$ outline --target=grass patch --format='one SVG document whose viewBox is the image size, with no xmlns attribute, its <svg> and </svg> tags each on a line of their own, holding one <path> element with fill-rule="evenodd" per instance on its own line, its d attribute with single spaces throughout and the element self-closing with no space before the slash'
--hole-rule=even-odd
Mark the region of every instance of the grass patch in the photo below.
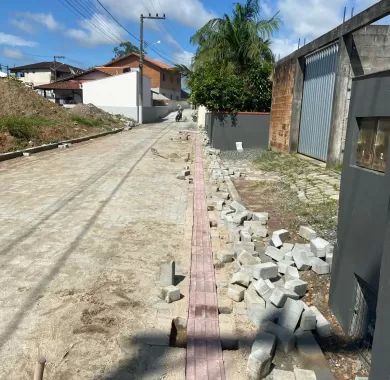
<svg viewBox="0 0 390 380">
<path fill-rule="evenodd" d="M 95 118 L 87 117 L 76 115 L 72 115 L 72 121 L 85 126 L 92 127 L 102 127 L 104 123 L 104 121 L 103 120 L 99 118 Z"/>
<path fill-rule="evenodd" d="M 39 132 L 39 128 L 42 126 L 46 126 L 51 124 L 51 121 L 46 119 L 37 117 L 17 116 L 4 116 L 0 118 L 0 131 L 7 132 L 12 136 L 20 140 L 30 140 L 37 136 Z"/>
</svg>

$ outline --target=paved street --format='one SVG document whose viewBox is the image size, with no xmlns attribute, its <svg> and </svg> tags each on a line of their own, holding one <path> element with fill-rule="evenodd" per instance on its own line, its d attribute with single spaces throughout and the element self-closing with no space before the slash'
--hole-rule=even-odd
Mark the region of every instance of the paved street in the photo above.
<svg viewBox="0 0 390 380">
<path fill-rule="evenodd" d="M 159 323 L 171 321 L 172 316 L 186 316 L 188 298 L 185 293 L 189 263 L 191 223 L 191 192 L 187 181 L 176 180 L 176 175 L 185 165 L 183 158 L 191 149 L 191 142 L 178 140 L 178 124 L 168 122 L 145 126 L 78 145 L 64 151 L 53 151 L 0 163 L 0 264 L 1 268 L 0 287 L 0 379 L 31 379 L 36 358 L 41 354 L 48 359 L 44 379 L 119 378 L 153 378 L 156 373 L 170 372 L 173 377 L 185 366 L 182 352 L 164 352 L 177 358 L 175 369 L 167 370 L 167 360 L 156 361 L 151 369 L 142 357 L 142 349 L 127 343 L 141 331 L 156 327 Z M 181 301 L 168 305 L 158 300 L 155 282 L 161 260 L 174 258 L 185 279 L 179 285 L 185 296 Z M 152 153 L 152 146 L 161 156 Z"/>
</svg>

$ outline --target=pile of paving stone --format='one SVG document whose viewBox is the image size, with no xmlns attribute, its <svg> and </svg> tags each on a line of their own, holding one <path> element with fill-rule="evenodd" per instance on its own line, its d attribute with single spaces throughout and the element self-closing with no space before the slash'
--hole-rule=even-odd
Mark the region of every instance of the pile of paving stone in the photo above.
<svg viewBox="0 0 390 380">
<path fill-rule="evenodd" d="M 211 182 L 211 197 L 209 201 L 209 209 L 219 212 L 220 220 L 227 228 L 229 235 L 229 248 L 216 253 L 216 265 L 223 265 L 230 262 L 234 269 L 226 294 L 235 302 L 245 302 L 248 319 L 259 329 L 247 363 L 248 375 L 250 379 L 261 379 L 268 375 L 273 379 L 317 379 L 313 371 L 295 368 L 294 372 L 275 370 L 270 374 L 275 351 L 279 350 L 287 354 L 295 350 L 296 342 L 302 334 L 306 337 L 314 332 L 321 337 L 328 337 L 332 334 L 330 324 L 315 306 L 309 306 L 301 300 L 307 291 L 308 284 L 300 278 L 300 272 L 310 270 L 321 276 L 330 272 L 333 255 L 333 246 L 325 240 L 317 236 L 316 232 L 308 226 L 300 226 L 299 234 L 307 243 L 289 243 L 290 233 L 285 229 L 269 232 L 267 225 L 269 217 L 267 212 L 250 212 L 241 203 L 231 199 L 227 184 L 231 178 L 241 175 L 224 166 L 218 156 L 218 149 L 206 148 L 209 165 L 208 171 Z M 210 220 L 211 228 L 219 222 Z"/>
</svg>

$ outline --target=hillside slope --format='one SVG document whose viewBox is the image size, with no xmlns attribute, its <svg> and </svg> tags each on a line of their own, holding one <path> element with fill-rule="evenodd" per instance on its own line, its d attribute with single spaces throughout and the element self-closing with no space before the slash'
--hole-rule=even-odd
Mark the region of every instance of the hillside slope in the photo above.
<svg viewBox="0 0 390 380">
<path fill-rule="evenodd" d="M 85 105 L 80 105 L 70 111 L 42 97 L 20 82 L 14 79 L 0 79 L 0 153 L 6 152 L 33 146 L 94 134 L 123 126 L 123 122 L 107 113 L 93 106 Z"/>
</svg>

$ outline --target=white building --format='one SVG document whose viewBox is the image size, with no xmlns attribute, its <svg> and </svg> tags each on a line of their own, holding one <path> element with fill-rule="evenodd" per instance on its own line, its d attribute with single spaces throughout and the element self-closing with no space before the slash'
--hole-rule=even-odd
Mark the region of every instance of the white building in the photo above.
<svg viewBox="0 0 390 380">
<path fill-rule="evenodd" d="M 10 71 L 11 73 L 15 74 L 18 79 L 27 84 L 32 86 L 36 86 L 49 83 L 62 78 L 67 77 L 71 75 L 82 73 L 84 70 L 70 65 L 59 62 L 40 62 L 32 64 L 11 68 Z"/>
</svg>

